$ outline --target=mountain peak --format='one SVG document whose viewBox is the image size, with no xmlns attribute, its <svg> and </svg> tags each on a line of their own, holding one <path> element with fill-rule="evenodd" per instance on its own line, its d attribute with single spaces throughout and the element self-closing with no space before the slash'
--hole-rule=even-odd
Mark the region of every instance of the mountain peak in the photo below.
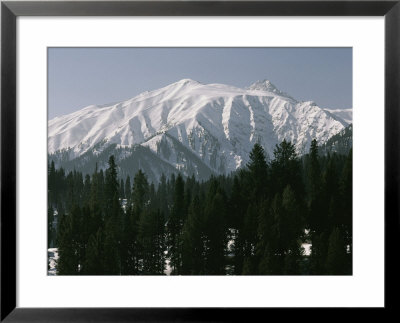
<svg viewBox="0 0 400 323">
<path fill-rule="evenodd" d="M 247 88 L 250 90 L 254 90 L 265 91 L 275 93 L 281 93 L 281 91 L 277 89 L 275 85 L 273 83 L 266 79 L 265 79 L 261 81 L 259 80 L 252 84 Z"/>
<path fill-rule="evenodd" d="M 206 85 L 188 78 L 185 78 L 162 88 L 154 90 L 116 104 L 91 107 L 48 121 L 48 150 L 50 154 L 63 154 L 67 151 L 69 160 L 103 153 L 105 157 L 111 150 L 104 150 L 115 145 L 125 151 L 116 153 L 121 160 L 128 154 L 133 154 L 135 148 L 140 146 L 149 148 L 152 155 L 142 157 L 160 161 L 159 167 L 155 166 L 154 178 L 163 173 L 178 169 L 189 174 L 229 173 L 246 164 L 253 144 L 259 140 L 269 156 L 273 155 L 274 147 L 284 139 L 291 141 L 299 154 L 308 151 L 312 138 L 316 138 L 321 145 L 347 125 L 343 120 L 309 102 L 299 102 L 280 92 L 269 80 L 255 82 L 248 90 L 224 84 L 215 83 Z"/>
<path fill-rule="evenodd" d="M 201 83 L 195 80 L 189 78 L 185 78 L 180 80 L 176 82 L 175 83 L 175 84 L 186 85 L 192 84 L 195 85 L 201 84 Z"/>
<path fill-rule="evenodd" d="M 251 90 L 267 92 L 273 93 L 290 99 L 296 102 L 298 101 L 286 93 L 281 91 L 270 81 L 266 79 L 265 79 L 261 81 L 260 80 L 250 85 L 247 89 L 247 90 Z"/>
</svg>

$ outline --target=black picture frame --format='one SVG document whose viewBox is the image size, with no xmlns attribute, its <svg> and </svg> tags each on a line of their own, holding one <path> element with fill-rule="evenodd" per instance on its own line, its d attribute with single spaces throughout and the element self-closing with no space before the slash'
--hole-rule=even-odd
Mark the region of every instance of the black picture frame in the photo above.
<svg viewBox="0 0 400 323">
<path fill-rule="evenodd" d="M 395 261 L 398 254 L 399 238 L 399 188 L 400 166 L 399 159 L 400 73 L 400 1 L 370 1 L 365 1 L 77 1 L 44 1 L 2 1 L 1 6 L 1 286 L 1 321 L 10 322 L 84 322 L 88 321 L 111 322 L 146 321 L 232 321 L 243 320 L 242 315 L 265 315 L 262 309 L 237 309 L 209 308 L 195 309 L 173 308 L 35 308 L 17 308 L 16 273 L 16 166 L 17 162 L 16 149 L 16 19 L 20 16 L 385 16 L 385 22 L 385 308 L 367 312 L 369 317 L 382 319 L 382 311 L 396 310 L 396 299 L 393 293 L 398 285 L 399 279 Z M 268 309 L 272 311 L 282 311 L 278 309 Z M 331 315 L 337 315 L 330 311 Z"/>
</svg>

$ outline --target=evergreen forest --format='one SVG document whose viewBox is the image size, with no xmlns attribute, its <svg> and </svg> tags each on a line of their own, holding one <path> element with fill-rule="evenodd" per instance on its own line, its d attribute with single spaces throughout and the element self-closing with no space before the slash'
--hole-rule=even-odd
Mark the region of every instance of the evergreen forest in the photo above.
<svg viewBox="0 0 400 323">
<path fill-rule="evenodd" d="M 109 158 L 106 170 L 95 168 L 92 174 L 84 174 L 76 170 L 66 173 L 63 168 L 56 168 L 53 160 L 49 160 L 48 171 L 48 248 L 58 248 L 57 275 L 301 275 L 352 275 L 352 150 L 345 154 L 333 153 L 322 154 L 317 142 L 313 139 L 309 152 L 301 157 L 297 155 L 293 144 L 285 140 L 275 147 L 273 156 L 267 157 L 261 144 L 254 144 L 247 165 L 239 170 L 228 175 L 213 175 L 206 181 L 198 181 L 194 176 L 172 175 L 168 178 L 162 175 L 158 183 L 151 183 L 142 170 L 123 178 L 119 175 L 117 162 L 112 154 Z"/>
</svg>

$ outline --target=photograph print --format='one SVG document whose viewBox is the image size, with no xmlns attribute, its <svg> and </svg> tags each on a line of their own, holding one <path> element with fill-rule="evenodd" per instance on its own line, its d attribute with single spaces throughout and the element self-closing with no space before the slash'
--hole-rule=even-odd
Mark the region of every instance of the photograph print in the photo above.
<svg viewBox="0 0 400 323">
<path fill-rule="evenodd" d="M 48 215 L 48 275 L 329 275 L 352 275 L 352 47 L 301 48 L 244 47 L 146 48 L 133 47 L 108 48 L 49 47 L 47 52 L 48 70 Z"/>
</svg>

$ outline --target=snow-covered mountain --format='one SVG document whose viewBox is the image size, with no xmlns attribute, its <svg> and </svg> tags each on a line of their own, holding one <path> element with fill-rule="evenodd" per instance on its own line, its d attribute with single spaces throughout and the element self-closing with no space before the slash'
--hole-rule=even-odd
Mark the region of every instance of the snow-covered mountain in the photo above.
<svg viewBox="0 0 400 323">
<path fill-rule="evenodd" d="M 323 109 L 326 111 L 330 113 L 344 121 L 349 124 L 353 123 L 352 122 L 353 117 L 352 114 L 352 109 Z"/>
<path fill-rule="evenodd" d="M 245 165 L 253 145 L 257 142 L 261 143 L 268 155 L 272 157 L 275 145 L 285 139 L 294 143 L 297 150 L 300 154 L 308 151 L 312 139 L 316 138 L 320 145 L 345 128 L 351 121 L 348 114 L 337 114 L 334 110 L 322 109 L 313 102 L 300 102 L 279 90 L 268 80 L 258 81 L 244 89 L 222 84 L 204 84 L 188 79 L 184 79 L 160 89 L 143 93 L 129 100 L 114 104 L 98 106 L 92 105 L 73 113 L 52 119 L 48 123 L 48 150 L 49 154 L 65 161 L 78 160 L 81 165 L 91 156 L 99 156 L 106 150 L 115 150 L 118 160 L 140 160 L 138 149 L 150 156 L 141 163 L 153 163 L 152 168 L 160 168 L 152 176 L 157 177 L 162 172 L 179 170 L 188 175 L 194 174 L 201 177 L 214 173 L 227 173 Z"/>
</svg>

